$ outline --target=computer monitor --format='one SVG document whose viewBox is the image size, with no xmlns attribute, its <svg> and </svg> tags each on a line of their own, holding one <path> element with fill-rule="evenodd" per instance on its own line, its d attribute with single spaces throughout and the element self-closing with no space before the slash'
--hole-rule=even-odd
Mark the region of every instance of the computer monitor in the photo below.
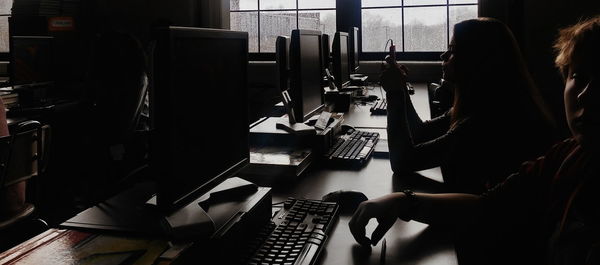
<svg viewBox="0 0 600 265">
<path fill-rule="evenodd" d="M 276 40 L 276 62 L 278 71 L 279 85 L 280 90 L 284 91 L 290 88 L 289 81 L 290 81 L 289 74 L 290 69 L 289 58 L 290 37 L 284 36 L 278 36 Z"/>
<path fill-rule="evenodd" d="M 359 62 L 360 64 L 359 57 L 359 37 L 358 33 L 359 29 L 356 27 L 351 27 L 349 31 L 349 42 L 348 51 L 349 57 L 350 71 L 354 73 L 358 71 L 359 69 Z"/>
<path fill-rule="evenodd" d="M 323 68 L 325 69 L 329 69 L 330 67 L 331 59 L 330 61 L 331 51 L 331 47 L 330 36 L 327 34 L 323 34 L 322 37 L 322 41 L 323 61 Z"/>
<path fill-rule="evenodd" d="M 53 81 L 53 37 L 47 36 L 12 36 L 10 40 L 10 81 L 12 85 L 33 84 Z"/>
<path fill-rule="evenodd" d="M 151 104 L 154 130 L 151 138 L 150 165 L 158 175 L 156 199 L 159 208 L 168 211 L 175 211 L 215 186 L 223 180 L 234 175 L 240 169 L 249 163 L 247 85 L 248 43 L 248 33 L 223 30 L 180 27 L 169 27 L 157 29 L 157 44 L 154 65 L 154 84 Z"/>
<path fill-rule="evenodd" d="M 321 32 L 310 30 L 292 30 L 290 49 L 290 56 L 291 98 L 293 102 L 293 108 L 297 122 L 304 122 L 317 112 L 324 106 L 323 95 L 323 90 L 321 81 L 323 76 L 322 59 Z"/>
<path fill-rule="evenodd" d="M 333 64 L 332 62 L 333 73 L 335 80 L 335 84 L 338 88 L 342 88 L 348 86 L 350 82 L 350 72 L 348 54 L 348 45 L 349 37 L 348 33 L 342 32 L 336 32 L 334 36 L 332 50 Z"/>
</svg>

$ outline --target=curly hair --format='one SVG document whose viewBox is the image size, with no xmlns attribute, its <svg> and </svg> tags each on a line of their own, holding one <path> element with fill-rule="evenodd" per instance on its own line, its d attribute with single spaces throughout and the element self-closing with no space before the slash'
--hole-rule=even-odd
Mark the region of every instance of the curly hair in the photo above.
<svg viewBox="0 0 600 265">
<path fill-rule="evenodd" d="M 559 69 L 564 78 L 566 78 L 568 74 L 568 69 L 570 65 L 572 65 L 576 57 L 585 54 L 589 56 L 593 54 L 597 56 L 600 42 L 600 16 L 596 16 L 560 30 L 557 38 L 553 46 L 557 54 L 555 60 L 555 64 Z"/>
</svg>

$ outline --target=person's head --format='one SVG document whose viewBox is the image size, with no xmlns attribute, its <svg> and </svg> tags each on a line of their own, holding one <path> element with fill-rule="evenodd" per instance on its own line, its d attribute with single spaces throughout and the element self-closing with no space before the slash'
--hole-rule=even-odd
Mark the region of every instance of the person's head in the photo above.
<svg viewBox="0 0 600 265">
<path fill-rule="evenodd" d="M 509 112 L 518 113 L 533 109 L 545 112 L 544 105 L 534 84 L 527 69 L 516 41 L 510 29 L 503 23 L 498 20 L 490 18 L 480 18 L 462 21 L 454 26 L 452 39 L 447 52 L 442 55 L 444 74 L 444 79 L 450 81 L 456 85 L 452 115 L 455 122 L 479 113 L 506 115 Z"/>
<path fill-rule="evenodd" d="M 564 99 L 567 122 L 574 138 L 585 148 L 590 148 L 596 151 L 600 151 L 600 28 L 600 16 L 595 17 L 581 22 L 577 24 L 561 30 L 554 46 L 557 54 L 555 62 L 563 76 L 565 83 Z"/>
</svg>

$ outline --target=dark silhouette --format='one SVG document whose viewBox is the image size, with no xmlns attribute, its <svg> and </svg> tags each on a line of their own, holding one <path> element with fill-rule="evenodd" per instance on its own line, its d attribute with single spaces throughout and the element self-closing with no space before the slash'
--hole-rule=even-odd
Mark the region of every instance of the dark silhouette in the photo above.
<svg viewBox="0 0 600 265">
<path fill-rule="evenodd" d="M 405 67 L 392 62 L 382 75 L 382 85 L 387 92 L 388 106 L 388 129 L 391 166 L 395 173 L 403 173 L 441 166 L 445 183 L 449 191 L 479 193 L 500 182 L 523 161 L 537 157 L 556 140 L 553 136 L 553 123 L 526 68 L 516 42 L 510 30 L 497 19 L 481 18 L 456 23 L 449 50 L 442 55 L 445 80 L 454 84 L 454 101 L 449 112 L 432 120 L 422 121 L 417 114 L 405 88 L 407 71 Z M 484 176 L 481 172 L 492 172 Z"/>
<path fill-rule="evenodd" d="M 597 103 L 600 102 L 600 67 L 597 63 L 600 59 L 600 15 L 562 30 L 555 46 L 558 53 L 556 63 L 563 74 L 565 85 L 564 101 L 567 120 L 573 137 L 556 144 L 542 157 L 523 164 L 517 172 L 511 175 L 503 182 L 481 195 L 461 193 L 436 194 L 414 193 L 408 191 L 396 193 L 361 203 L 349 224 L 351 232 L 359 243 L 365 245 L 376 244 L 400 216 L 407 221 L 411 219 L 430 224 L 444 224 L 452 227 L 456 225 L 469 225 L 473 233 L 479 233 L 480 239 L 471 243 L 479 245 L 477 254 L 481 260 L 471 260 L 462 264 L 600 264 L 600 232 L 598 218 L 600 211 L 597 206 L 600 184 L 600 115 Z M 379 224 L 369 239 L 365 235 L 365 226 L 371 218 L 376 218 Z"/>
</svg>

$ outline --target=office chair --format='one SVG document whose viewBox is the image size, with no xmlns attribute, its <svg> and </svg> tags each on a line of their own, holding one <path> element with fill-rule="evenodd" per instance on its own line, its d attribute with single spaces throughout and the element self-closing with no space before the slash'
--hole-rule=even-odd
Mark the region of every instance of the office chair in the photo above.
<svg viewBox="0 0 600 265">
<path fill-rule="evenodd" d="M 453 103 L 453 92 L 450 84 L 446 82 L 442 82 L 441 84 L 435 83 L 428 83 L 428 92 L 430 112 L 430 116 L 432 119 L 437 117 L 443 114 L 448 111 L 451 107 Z"/>
<path fill-rule="evenodd" d="M 50 142 L 50 127 L 41 125 L 38 121 L 29 120 L 19 123 L 10 136 L 0 137 L 0 201 L 0 206 L 7 209 L 2 209 L 0 217 L 0 251 L 17 244 L 48 229 L 46 222 L 35 217 L 35 204 L 37 197 L 38 185 L 33 185 L 35 180 L 46 168 L 48 159 L 48 149 Z"/>
</svg>

